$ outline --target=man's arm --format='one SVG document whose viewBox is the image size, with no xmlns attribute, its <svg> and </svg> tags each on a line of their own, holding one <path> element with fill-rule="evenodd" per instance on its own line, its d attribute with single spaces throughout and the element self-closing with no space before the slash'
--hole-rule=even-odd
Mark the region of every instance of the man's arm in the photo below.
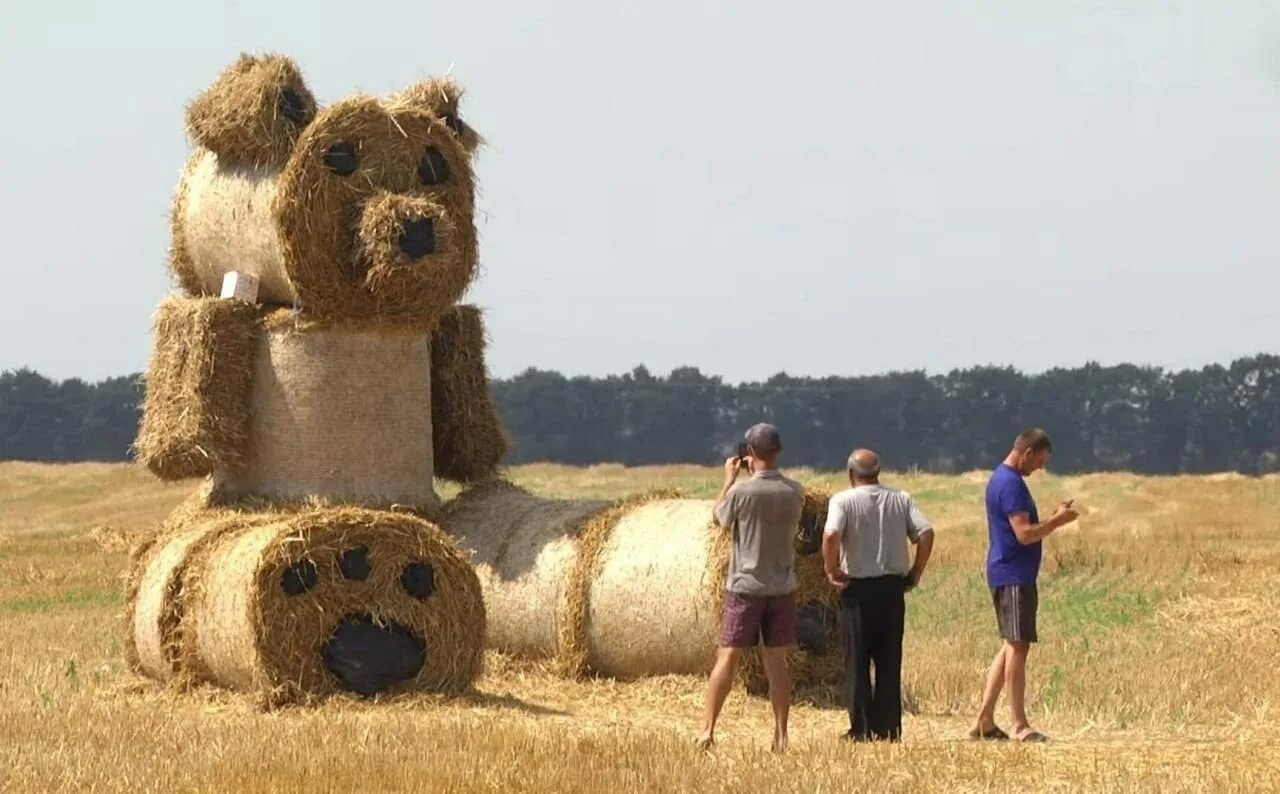
<svg viewBox="0 0 1280 794">
<path fill-rule="evenodd" d="M 908 495 L 908 519 L 907 534 L 910 541 L 916 545 L 915 559 L 909 572 L 907 590 L 912 589 L 918 585 L 923 575 L 932 552 L 934 540 L 934 533 L 932 525 L 912 499 Z"/>
<path fill-rule="evenodd" d="M 842 588 L 848 583 L 848 576 L 840 569 L 840 546 L 845 528 L 846 518 L 842 503 L 828 505 L 828 515 L 822 542 L 822 553 L 825 573 L 828 580 L 835 587 Z"/>
<path fill-rule="evenodd" d="M 824 571 L 829 582 L 836 587 L 842 588 L 848 583 L 848 577 L 840 568 L 839 562 L 841 537 L 839 531 L 824 531 L 822 546 L 822 553 L 824 564 Z"/>
<path fill-rule="evenodd" d="M 1075 521 L 1079 513 L 1070 507 L 1071 502 L 1065 502 L 1060 504 L 1052 517 L 1037 524 L 1031 524 L 1029 513 L 1022 512 L 1009 515 L 1009 521 L 1018 542 L 1023 545 L 1028 545 L 1042 540 L 1058 529 Z"/>
<path fill-rule="evenodd" d="M 737 478 L 741 465 L 741 461 L 736 455 L 726 460 L 724 469 L 725 475 L 723 484 L 713 508 L 713 514 L 718 525 L 723 528 L 730 528 L 733 519 L 731 505 L 728 501 L 729 494 Z"/>
<path fill-rule="evenodd" d="M 925 571 L 933 549 L 935 532 L 930 528 L 919 533 L 915 541 L 916 549 L 915 558 L 909 574 L 909 589 L 913 588 L 918 585 Z"/>
</svg>

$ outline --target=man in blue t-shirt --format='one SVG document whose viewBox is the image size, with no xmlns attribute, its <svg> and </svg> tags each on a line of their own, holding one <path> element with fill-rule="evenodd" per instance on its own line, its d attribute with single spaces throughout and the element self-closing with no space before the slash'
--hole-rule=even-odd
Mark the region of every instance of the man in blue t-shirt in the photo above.
<svg viewBox="0 0 1280 794">
<path fill-rule="evenodd" d="M 1074 521 L 1078 516 L 1070 501 L 1059 504 L 1053 516 L 1041 524 L 1036 505 L 1024 479 L 1045 466 L 1053 449 L 1046 431 L 1033 428 L 1019 435 L 1011 452 L 993 473 L 988 483 L 985 498 L 989 538 L 986 572 L 1003 645 L 995 657 L 987 677 L 981 708 L 975 725 L 970 732 L 971 738 L 1002 740 L 1010 737 L 996 725 L 994 718 L 996 704 L 1003 687 L 1008 684 L 1013 737 L 1020 741 L 1045 741 L 1047 737 L 1030 727 L 1025 710 L 1025 671 L 1030 645 L 1037 641 L 1036 616 L 1038 605 L 1037 580 L 1042 554 L 1041 541 L 1056 530 Z"/>
</svg>

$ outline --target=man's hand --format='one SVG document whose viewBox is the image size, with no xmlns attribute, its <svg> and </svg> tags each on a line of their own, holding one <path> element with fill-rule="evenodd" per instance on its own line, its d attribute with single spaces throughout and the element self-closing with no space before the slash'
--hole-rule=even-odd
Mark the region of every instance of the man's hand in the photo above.
<svg viewBox="0 0 1280 794">
<path fill-rule="evenodd" d="M 833 570 L 828 568 L 825 572 L 827 579 L 832 585 L 838 589 L 843 589 L 848 583 L 848 577 L 841 569 L 837 568 Z"/>
<path fill-rule="evenodd" d="M 904 589 L 904 592 L 910 592 L 915 589 L 918 585 L 922 574 L 913 569 L 905 577 L 906 581 Z"/>
<path fill-rule="evenodd" d="M 1074 500 L 1067 500 L 1058 505 L 1053 517 L 1059 526 L 1069 524 L 1075 521 L 1079 516 L 1079 512 L 1072 507 Z"/>
<path fill-rule="evenodd" d="M 739 473 L 741 466 L 741 459 L 735 455 L 728 458 L 725 463 L 725 484 L 732 484 L 736 479 Z"/>
</svg>

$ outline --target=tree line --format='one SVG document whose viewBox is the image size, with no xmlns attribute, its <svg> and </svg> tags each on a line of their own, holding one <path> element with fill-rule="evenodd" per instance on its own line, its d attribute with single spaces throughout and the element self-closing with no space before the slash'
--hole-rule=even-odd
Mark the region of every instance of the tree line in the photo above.
<svg viewBox="0 0 1280 794">
<path fill-rule="evenodd" d="M 932 375 L 917 371 L 858 377 L 797 378 L 781 373 L 761 382 L 731 384 L 687 366 L 659 376 L 641 366 L 621 376 L 569 378 L 558 372 L 533 369 L 492 383 L 492 393 L 512 441 L 511 463 L 550 461 L 579 465 L 606 462 L 634 465 L 683 462 L 714 463 L 732 452 L 747 425 L 770 420 L 783 431 L 788 465 L 840 469 L 853 445 L 874 447 L 890 467 L 955 472 L 989 467 L 1002 458 L 1014 434 L 1030 425 L 1045 427 L 1055 440 L 1054 470 L 1065 472 L 1124 470 L 1153 474 L 1231 471 L 1256 474 L 1280 470 L 1280 356 L 1260 355 L 1183 372 L 1129 365 L 1059 368 L 1031 376 L 1007 367 L 977 367 Z M 57 382 L 25 369 L 0 373 L 0 458 L 44 461 L 125 460 L 136 430 L 143 387 L 139 375 L 112 378 L 93 384 L 75 378 Z"/>
</svg>

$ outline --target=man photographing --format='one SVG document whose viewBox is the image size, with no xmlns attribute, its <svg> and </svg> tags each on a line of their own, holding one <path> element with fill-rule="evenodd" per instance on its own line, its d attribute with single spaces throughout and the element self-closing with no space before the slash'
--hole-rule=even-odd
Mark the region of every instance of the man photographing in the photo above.
<svg viewBox="0 0 1280 794">
<path fill-rule="evenodd" d="M 901 736 L 901 673 L 903 637 L 905 625 L 905 593 L 919 583 L 932 551 L 934 535 L 932 526 L 908 494 L 880 484 L 880 461 L 874 450 L 857 449 L 849 457 L 847 467 L 851 487 L 835 495 L 829 503 L 822 548 L 825 571 L 832 584 L 841 588 L 841 628 L 845 657 L 846 693 L 850 724 L 846 737 L 856 741 L 884 740 L 897 742 Z M 913 562 L 908 544 L 917 546 Z"/>
<path fill-rule="evenodd" d="M 759 644 L 769 688 L 769 696 L 775 719 L 773 749 L 778 752 L 786 748 L 791 685 L 785 658 L 787 648 L 796 644 L 796 617 L 795 536 L 803 508 L 804 490 L 800 484 L 783 476 L 776 467 L 783 446 L 777 429 L 770 424 L 758 424 L 747 430 L 745 449 L 725 462 L 725 479 L 713 511 L 717 525 L 732 532 L 731 551 L 719 645 L 708 684 L 703 731 L 696 740 L 703 749 L 714 744 L 715 724 L 732 685 L 735 667 L 743 651 Z M 736 482 L 745 464 L 751 476 L 747 481 Z"/>
<path fill-rule="evenodd" d="M 1034 501 L 1024 479 L 1046 466 L 1053 446 L 1046 431 L 1032 428 L 1019 435 L 1006 459 L 995 469 L 988 483 L 985 496 L 989 543 L 986 570 L 999 630 L 1003 643 L 990 668 L 978 717 L 969 735 L 973 739 L 1006 740 L 1010 737 L 994 721 L 995 706 L 1002 690 L 1007 684 L 1014 739 L 1041 743 L 1048 738 L 1031 728 L 1025 711 L 1026 667 L 1030 646 L 1037 641 L 1038 577 L 1042 554 L 1042 540 L 1056 530 L 1073 522 L 1078 516 L 1070 501 L 1059 504 L 1053 516 L 1042 524 Z"/>
</svg>

